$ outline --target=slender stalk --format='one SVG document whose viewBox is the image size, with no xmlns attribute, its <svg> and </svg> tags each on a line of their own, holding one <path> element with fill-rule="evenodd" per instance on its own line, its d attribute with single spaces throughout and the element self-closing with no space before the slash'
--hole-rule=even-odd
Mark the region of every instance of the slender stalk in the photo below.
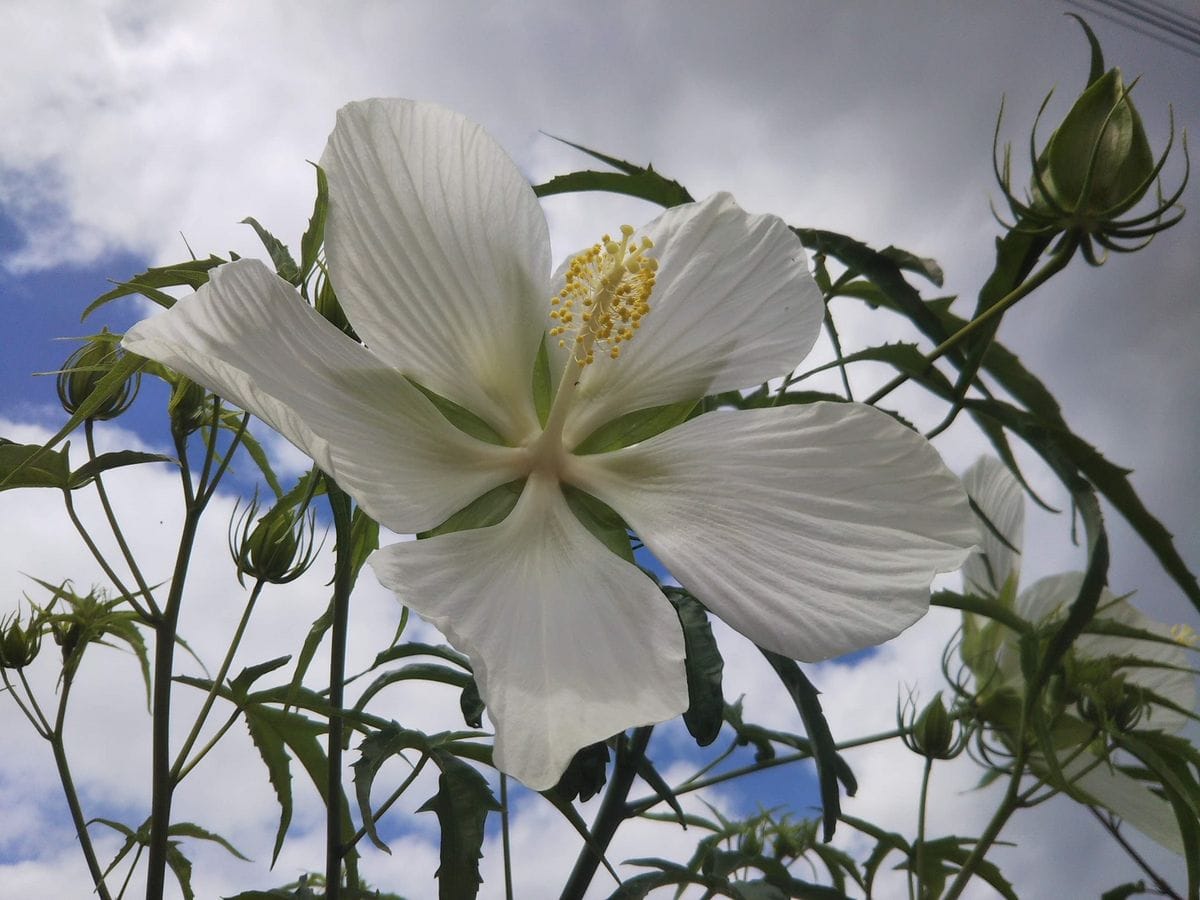
<svg viewBox="0 0 1200 900">
<path fill-rule="evenodd" d="M 913 863 L 914 872 L 910 870 L 910 894 L 912 890 L 913 875 L 915 874 L 916 896 L 919 900 L 925 900 L 926 891 L 922 881 L 926 824 L 927 799 L 932 767 L 933 757 L 926 755 L 924 765 L 922 781 L 919 798 L 917 833 L 915 856 Z"/>
<path fill-rule="evenodd" d="M 117 544 L 133 578 L 151 610 L 157 612 L 150 588 L 144 578 L 134 556 L 129 547 L 111 505 L 101 474 L 97 472 L 93 478 L 93 482 L 104 513 Z M 94 438 L 94 419 L 85 419 L 85 437 L 89 460 L 94 462 L 97 457 Z M 141 612 L 137 604 L 130 595 L 126 593 L 128 600 Z"/>
<path fill-rule="evenodd" d="M 507 777 L 502 771 L 499 778 L 500 784 L 500 800 L 502 849 L 506 900 L 513 900 L 513 894 L 508 802 Z"/>
<path fill-rule="evenodd" d="M 185 512 L 173 574 L 165 606 L 155 622 L 155 660 L 152 697 L 152 793 L 147 870 L 146 900 L 161 900 L 165 887 L 169 828 L 174 786 L 170 748 L 170 710 L 174 652 L 184 587 L 199 522 L 211 493 L 206 491 L 216 449 L 216 419 L 219 414 L 220 400 L 213 398 L 214 429 L 207 443 L 201 474 L 195 490 L 191 482 L 191 471 L 187 456 L 187 435 L 179 431 L 174 434 L 176 451 L 180 462 L 181 485 L 185 499 Z"/>
<path fill-rule="evenodd" d="M 25 704 L 9 679 L 7 672 L 4 668 L 0 668 L 0 679 L 2 679 L 6 689 L 18 707 L 41 737 L 49 739 L 51 734 L 51 726 L 39 706 L 21 669 L 17 670 L 30 705 Z"/>
<path fill-rule="evenodd" d="M 259 578 L 254 584 L 241 617 L 229 646 L 191 730 L 178 753 L 172 771 L 172 780 L 178 785 L 186 759 L 197 739 L 202 728 L 205 723 L 228 672 L 244 634 L 257 600 L 266 582 Z"/>
<path fill-rule="evenodd" d="M 1089 810 L 1105 829 L 1130 857 L 1154 883 L 1156 890 L 1164 896 L 1178 900 L 1182 900 L 1181 895 L 1172 888 L 1146 861 L 1124 837 L 1114 823 L 1107 817 L 1103 815 L 1093 806 L 1088 806 Z"/>
<path fill-rule="evenodd" d="M 153 625 L 156 621 L 159 614 L 157 610 L 146 611 L 134 599 L 135 595 L 127 589 L 93 540 L 75 511 L 71 490 L 63 490 L 65 507 L 69 518 L 87 548 L 119 594 L 126 599 L 147 623 Z"/>
<path fill-rule="evenodd" d="M 336 550 L 331 639 L 329 694 L 330 708 L 327 763 L 326 858 L 326 900 L 340 900 L 343 858 L 347 848 L 341 831 L 342 753 L 344 722 L 341 712 L 344 702 L 344 696 L 349 600 L 354 574 L 352 563 L 351 515 L 349 497 L 329 481 L 328 496 L 335 524 Z"/>
<path fill-rule="evenodd" d="M 980 863 L 986 856 L 997 837 L 1011 815 L 1021 804 L 1019 786 L 1024 770 L 1027 751 L 1023 743 L 1015 758 L 1009 783 L 1005 794 L 983 833 L 957 874 L 955 879 L 948 890 L 943 896 L 942 900 L 956 900 L 961 894 Z M 1024 715 L 1022 717 L 1020 734 L 1024 734 Z"/>
<path fill-rule="evenodd" d="M 69 674 L 64 673 L 55 725 L 50 740 L 56 766 L 76 833 L 98 897 L 102 900 L 111 900 L 111 895 L 105 882 L 104 875 L 87 830 L 87 824 L 69 766 L 64 746 L 64 728 L 67 703 L 73 681 Z"/>
<path fill-rule="evenodd" d="M 653 725 L 636 728 L 626 750 L 619 742 L 611 780 L 591 830 L 592 844 L 584 844 L 559 900 L 581 900 L 592 880 L 604 853 L 622 822 L 636 814 L 625 802 L 653 730 Z M 618 740 L 624 742 L 623 734 Z"/>
<path fill-rule="evenodd" d="M 1073 256 L 1075 246 L 1069 245 L 1053 255 L 1047 263 L 1027 280 L 971 321 L 925 356 L 925 364 L 919 374 L 923 374 L 940 358 L 976 331 L 1003 313 L 1067 266 Z M 874 405 L 898 387 L 908 381 L 911 376 L 907 373 L 901 373 L 870 396 L 864 402 L 869 405 Z"/>
</svg>

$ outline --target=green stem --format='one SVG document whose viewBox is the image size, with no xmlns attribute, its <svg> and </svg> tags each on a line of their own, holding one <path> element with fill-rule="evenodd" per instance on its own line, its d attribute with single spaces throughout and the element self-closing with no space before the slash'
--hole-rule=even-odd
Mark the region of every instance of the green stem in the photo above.
<svg viewBox="0 0 1200 900">
<path fill-rule="evenodd" d="M 266 582 L 259 578 L 254 584 L 233 637 L 191 730 L 178 753 L 172 771 L 172 780 L 178 785 L 187 757 L 199 736 L 200 731 L 205 723 L 228 672 L 244 634 L 257 600 Z"/>
<path fill-rule="evenodd" d="M 126 541 L 110 502 L 101 474 L 97 471 L 93 480 L 102 508 L 118 546 L 142 597 L 144 597 L 151 611 L 157 612 L 150 588 L 144 578 Z M 94 420 L 90 418 L 85 421 L 85 437 L 89 460 L 94 462 L 96 458 L 94 435 Z M 149 618 L 150 614 L 143 611 L 131 595 L 126 592 L 125 597 L 144 618 Z"/>
<path fill-rule="evenodd" d="M 148 624 L 154 624 L 158 617 L 157 613 L 150 613 L 144 610 L 132 599 L 134 595 L 125 586 L 93 540 L 80 519 L 74 507 L 72 492 L 64 489 L 63 493 L 65 506 L 68 516 L 85 545 L 114 587 L 121 596 L 129 600 L 134 608 Z"/>
<path fill-rule="evenodd" d="M 87 830 L 87 825 L 75 786 L 66 755 L 63 737 L 67 704 L 73 677 L 64 673 L 55 726 L 50 736 L 51 747 L 74 827 L 98 897 L 102 900 L 111 900 L 111 895 L 104 880 L 104 875 Z"/>
<path fill-rule="evenodd" d="M 1051 257 L 1047 263 L 1027 280 L 965 325 L 925 356 L 925 364 L 918 374 L 928 371 L 932 364 L 976 331 L 999 316 L 1067 266 L 1074 254 L 1074 245 L 1068 245 Z M 901 373 L 870 396 L 864 402 L 869 405 L 874 405 L 912 377 L 909 373 Z"/>
<path fill-rule="evenodd" d="M 174 787 L 170 749 L 170 710 L 174 652 L 184 588 L 198 526 L 208 499 L 212 496 L 207 490 L 216 444 L 216 427 L 207 445 L 200 478 L 196 490 L 191 483 L 191 471 L 187 456 L 187 435 L 179 431 L 174 434 L 176 452 L 180 461 L 181 486 L 185 497 L 185 513 L 173 573 L 165 607 L 155 621 L 155 661 L 152 697 L 152 793 L 147 864 L 147 900 L 162 900 L 165 889 L 169 828 Z M 219 400 L 214 397 L 214 420 L 219 413 Z"/>
<path fill-rule="evenodd" d="M 38 734 L 44 738 L 49 739 L 52 731 L 50 724 L 39 706 L 21 669 L 17 670 L 26 694 L 31 704 L 27 707 L 11 682 L 5 669 L 0 666 L 0 679 L 2 679 L 6 689 L 18 707 L 30 722 Z"/>
<path fill-rule="evenodd" d="M 925 900 L 926 891 L 922 882 L 922 877 L 924 862 L 924 850 L 926 826 L 927 797 L 932 767 L 933 757 L 926 755 L 919 798 L 916 848 L 913 866 L 915 871 L 916 897 L 920 900 Z M 913 872 L 910 872 L 910 893 L 911 888 Z"/>
<path fill-rule="evenodd" d="M 618 746 L 611 779 L 595 821 L 591 830 L 592 842 L 583 847 L 559 900 L 581 900 L 592 880 L 604 853 L 622 822 L 636 814 L 626 801 L 653 730 L 653 725 L 636 728 L 626 750 L 624 734 L 618 736 Z"/>
<path fill-rule="evenodd" d="M 956 900 L 962 893 L 977 867 L 983 860 L 1009 818 L 1021 804 L 1019 788 L 1025 765 L 1026 749 L 1023 743 L 1014 761 L 1013 768 L 1005 795 L 988 824 L 984 832 L 974 846 L 971 853 L 960 869 L 954 881 L 941 900 Z M 1021 729 L 1019 733 L 1024 734 L 1024 716 L 1022 716 Z"/>
<path fill-rule="evenodd" d="M 508 794 L 507 787 L 507 777 L 502 771 L 499 776 L 500 788 L 500 801 L 502 848 L 506 900 L 513 900 L 513 893 L 509 820 Z"/>
<path fill-rule="evenodd" d="M 349 600 L 354 574 L 352 562 L 351 508 L 348 496 L 329 480 L 328 497 L 334 520 L 336 547 L 330 662 L 329 693 L 330 712 L 328 737 L 326 809 L 326 900 L 340 900 L 343 857 L 349 845 L 344 844 L 341 830 L 342 764 L 342 747 L 344 732 L 344 720 L 340 712 L 344 703 L 344 697 Z"/>
</svg>

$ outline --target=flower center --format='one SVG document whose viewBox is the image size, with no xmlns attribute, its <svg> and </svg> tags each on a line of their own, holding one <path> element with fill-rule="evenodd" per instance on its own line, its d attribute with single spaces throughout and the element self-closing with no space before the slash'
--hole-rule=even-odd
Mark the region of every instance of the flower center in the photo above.
<svg viewBox="0 0 1200 900">
<path fill-rule="evenodd" d="M 1200 637 L 1192 627 L 1186 624 L 1177 624 L 1171 627 L 1170 632 L 1171 638 L 1177 643 L 1183 646 L 1192 648 L 1196 647 Z"/>
<path fill-rule="evenodd" d="M 621 344 L 632 339 L 642 320 L 650 311 L 649 299 L 655 283 L 657 260 L 644 255 L 654 245 L 647 236 L 639 242 L 632 241 L 634 230 L 630 225 L 622 225 L 618 241 L 607 235 L 573 259 L 566 273 L 564 287 L 551 301 L 550 318 L 556 323 L 549 331 L 550 337 L 559 339 L 559 347 L 572 346 L 574 362 L 581 368 L 593 364 L 597 348 L 614 360 L 620 356 Z"/>
</svg>

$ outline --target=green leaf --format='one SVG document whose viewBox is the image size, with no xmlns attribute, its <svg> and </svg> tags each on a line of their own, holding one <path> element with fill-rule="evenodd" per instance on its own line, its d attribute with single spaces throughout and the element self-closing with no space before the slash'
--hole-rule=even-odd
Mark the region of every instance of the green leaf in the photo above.
<svg viewBox="0 0 1200 900">
<path fill-rule="evenodd" d="M 562 490 L 567 505 L 587 530 L 610 550 L 628 562 L 635 563 L 632 547 L 628 532 L 628 526 L 618 514 L 600 500 L 573 486 L 564 484 Z"/>
<path fill-rule="evenodd" d="M 67 446 L 61 451 L 48 450 L 44 446 L 19 444 L 0 438 L 0 490 L 20 488 L 45 487 L 67 489 L 70 478 Z"/>
<path fill-rule="evenodd" d="M 858 786 L 849 768 L 839 755 L 819 700 L 819 693 L 803 673 L 795 661 L 774 652 L 761 648 L 760 649 L 788 691 L 805 725 L 816 765 L 823 810 L 823 839 L 827 842 L 832 838 L 840 812 L 839 780 L 843 783 L 849 796 L 854 796 Z"/>
<path fill-rule="evenodd" d="M 257 679 L 287 664 L 291 658 L 289 654 L 259 664 L 244 668 L 230 683 L 230 688 L 235 696 L 244 698 L 252 685 Z"/>
<path fill-rule="evenodd" d="M 319 165 L 313 164 L 316 172 L 317 190 L 313 212 L 309 220 L 308 226 L 301 240 L 301 256 L 299 276 L 299 283 L 303 284 L 315 267 L 319 252 L 323 244 L 328 205 L 328 184 L 325 172 Z"/>
<path fill-rule="evenodd" d="M 453 669 L 436 663 L 413 663 L 380 675 L 363 691 L 353 708 L 357 710 L 363 710 L 373 697 L 387 686 L 403 681 L 416 680 L 436 682 L 464 689 L 473 681 L 471 675 L 459 669 Z"/>
<path fill-rule="evenodd" d="M 433 645 L 411 641 L 404 644 L 391 647 L 377 654 L 371 666 L 372 669 L 400 659 L 423 655 L 439 658 L 455 664 L 467 672 L 471 672 L 471 667 L 466 656 L 446 645 Z"/>
<path fill-rule="evenodd" d="M 667 586 L 663 592 L 674 606 L 683 630 L 686 656 L 685 663 L 689 700 L 689 706 L 683 716 L 686 727 L 699 746 L 706 746 L 716 740 L 723 722 L 724 700 L 722 685 L 723 661 L 719 647 L 713 635 L 706 608 L 685 590 Z"/>
<path fill-rule="evenodd" d="M 524 478 L 498 486 L 477 498 L 462 509 L 454 513 L 442 523 L 434 528 L 418 534 L 418 538 L 426 538 L 465 530 L 485 527 L 497 524 L 505 519 L 515 506 L 524 488 Z"/>
<path fill-rule="evenodd" d="M 81 315 L 81 321 L 86 319 L 90 314 L 113 300 L 130 295 L 141 294 L 164 308 L 170 308 L 175 302 L 175 298 L 163 292 L 162 288 L 186 286 L 194 290 L 208 281 L 210 270 L 227 261 L 213 255 L 203 260 L 192 260 L 161 267 L 151 267 L 125 282 L 116 282 L 117 286 L 92 302 Z"/>
<path fill-rule="evenodd" d="M 77 489 L 90 483 L 98 474 L 115 468 L 154 462 L 179 463 L 172 457 L 160 454 L 126 450 L 104 453 L 86 463 L 70 475 L 68 485 L 70 489 Z"/>
<path fill-rule="evenodd" d="M 501 446 L 507 446 L 506 442 L 492 426 L 479 416 L 455 402 L 441 396 L 409 378 L 410 383 L 429 399 L 438 410 L 450 423 L 461 431 L 481 441 Z"/>
<path fill-rule="evenodd" d="M 543 334 L 535 361 L 532 376 L 532 394 L 535 408 L 540 425 L 544 428 L 548 419 L 552 404 L 553 396 L 553 385 L 546 342 L 547 336 Z"/>
<path fill-rule="evenodd" d="M 441 770 L 437 793 L 417 811 L 434 811 L 441 827 L 440 864 L 435 876 L 439 879 L 439 900 L 470 900 L 476 896 L 482 880 L 479 871 L 486 818 L 489 811 L 498 811 L 500 807 L 485 779 L 476 769 L 448 754 L 438 753 L 434 757 Z"/>
<path fill-rule="evenodd" d="M 533 187 L 538 198 L 560 193 L 591 191 L 604 191 L 636 197 L 668 208 L 695 201 L 689 192 L 677 182 L 666 178 L 653 170 L 653 166 L 642 167 L 598 152 L 560 138 L 555 138 L 619 170 L 618 172 L 579 171 L 555 177 L 548 182 Z"/>
<path fill-rule="evenodd" d="M 115 394 L 123 389 L 126 381 L 147 364 L 148 359 L 126 352 L 98 382 L 89 397 L 77 407 L 76 411 L 52 438 L 34 453 L 25 456 L 10 467 L 0 465 L 0 491 L 13 483 L 25 468 L 39 462 L 43 455 L 54 451 L 50 449 L 61 441 L 88 418 Z M 51 472 L 57 463 L 51 463 Z"/>
<path fill-rule="evenodd" d="M 602 741 L 585 746 L 576 752 L 557 783 L 543 794 L 568 806 L 575 799 L 585 802 L 598 793 L 607 781 L 607 771 L 610 755 L 607 744 Z"/>
<path fill-rule="evenodd" d="M 485 705 L 480 694 L 477 683 L 473 677 L 469 677 L 467 683 L 463 688 L 460 695 L 460 708 L 466 724 L 472 728 L 482 728 Z"/>
<path fill-rule="evenodd" d="M 367 836 L 378 847 L 387 852 L 391 852 L 377 832 L 370 802 L 370 794 L 374 779 L 382 765 L 393 756 L 399 755 L 407 750 L 416 750 L 424 756 L 431 756 L 434 744 L 430 737 L 419 731 L 403 728 L 393 722 L 367 735 L 358 746 L 359 758 L 353 763 L 355 793 Z"/>
<path fill-rule="evenodd" d="M 171 824 L 168 829 L 168 836 L 185 837 L 217 843 L 232 855 L 241 860 L 249 862 L 250 859 L 237 850 L 231 843 L 218 834 L 209 831 L 193 823 L 184 822 Z"/>
<path fill-rule="evenodd" d="M 909 251 L 892 246 L 888 246 L 879 253 L 895 263 L 900 268 L 923 276 L 937 287 L 942 288 L 944 281 L 944 273 L 939 264 L 932 258 L 919 257 Z"/>
<path fill-rule="evenodd" d="M 578 455 L 584 455 L 612 451 L 636 444 L 665 431 L 687 420 L 699 401 L 693 400 L 644 409 L 625 414 L 599 427 L 571 451 Z"/>
<path fill-rule="evenodd" d="M 241 220 L 241 224 L 248 224 L 254 229 L 269 254 L 278 276 L 284 280 L 296 286 L 300 285 L 300 270 L 287 247 L 283 243 L 267 230 L 252 216 Z"/>
<path fill-rule="evenodd" d="M 1142 881 L 1137 881 L 1124 884 L 1113 888 L 1102 894 L 1100 900 L 1128 900 L 1128 898 L 1137 895 L 1147 893 L 1146 884 Z"/>
<path fill-rule="evenodd" d="M 314 656 L 325 635 L 332 628 L 333 614 L 333 599 L 323 613 L 311 625 L 300 652 L 297 657 L 296 667 L 289 685 L 289 696 L 287 704 L 291 705 L 301 689 L 303 680 Z"/>
<path fill-rule="evenodd" d="M 928 387 L 935 394 L 942 395 L 950 393 L 952 389 L 950 381 L 937 369 L 929 365 L 924 355 L 914 343 L 895 343 L 870 347 L 806 371 L 794 380 L 800 382 L 810 376 L 826 370 L 862 361 L 882 362 L 892 366 L 899 372 L 909 375 L 913 380 Z"/>
</svg>

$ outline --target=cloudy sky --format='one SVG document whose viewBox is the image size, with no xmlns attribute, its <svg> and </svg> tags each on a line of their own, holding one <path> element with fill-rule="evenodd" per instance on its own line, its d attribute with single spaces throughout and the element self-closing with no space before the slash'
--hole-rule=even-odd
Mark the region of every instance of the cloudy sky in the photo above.
<svg viewBox="0 0 1200 900">
<path fill-rule="evenodd" d="M 484 124 L 535 182 L 588 163 L 546 132 L 657 168 L 701 196 L 729 189 L 745 208 L 936 257 L 946 270 L 946 292 L 971 296 L 990 270 L 996 225 L 989 214 L 991 133 L 1002 96 L 1008 97 L 1003 134 L 1020 147 L 1044 93 L 1058 85 L 1046 124 L 1057 121 L 1087 73 L 1088 49 L 1065 4 L 1040 2 L 847 4 L 830 2 L 394 3 L 174 3 L 139 0 L 5 2 L 0 56 L 0 304 L 5 329 L 0 360 L 0 437 L 42 441 L 60 422 L 52 380 L 30 374 L 57 368 L 72 348 L 52 339 L 132 324 L 146 309 L 129 300 L 80 326 L 78 312 L 112 280 L 195 253 L 261 253 L 243 218 L 251 214 L 295 247 L 312 204 L 313 168 L 341 103 L 369 96 L 404 96 L 439 102 Z M 1195 466 L 1200 408 L 1199 218 L 1194 214 L 1143 252 L 1096 269 L 1073 268 L 1007 316 L 1001 338 L 1048 382 L 1075 430 L 1129 469 L 1140 495 L 1173 533 L 1193 570 L 1200 565 Z M 253 750 L 235 730 L 229 748 L 185 785 L 179 813 L 222 833 L 260 862 L 250 865 L 198 850 L 195 886 L 201 898 L 289 880 L 320 857 L 315 807 L 305 802 L 275 873 L 264 872 L 277 811 Z M 66 828 L 48 750 L 8 703 L 0 705 L 0 897 L 82 896 L 86 877 Z M 82 671 L 70 736 L 79 782 L 90 809 L 137 824 L 147 803 L 146 717 L 135 666 L 127 656 L 101 649 Z M 890 728 L 898 685 L 937 689 L 937 658 L 955 620 L 936 613 L 863 662 L 813 667 L 838 738 Z M 1007 836 L 1023 844 L 999 857 L 1026 896 L 1051 895 L 1050 884 L 1070 884 L 1072 896 L 1091 896 L 1139 874 L 1079 811 L 1053 803 L 1018 820 Z M 101 575 L 80 548 L 62 539 L 62 508 L 56 499 L 17 491 L 0 496 L 0 614 L 34 586 L 27 576 L 100 584 Z M 1165 143 L 1170 102 L 1180 127 L 1197 128 L 1200 58 L 1095 14 L 1090 18 L 1112 64 L 1141 77 L 1134 96 L 1157 149 Z M 184 630 L 201 657 L 215 660 L 239 613 L 236 582 L 222 564 L 232 496 L 219 498 L 199 545 L 215 563 L 197 568 Z M 537 797 L 521 794 L 516 801 L 515 848 L 519 897 L 552 897 L 578 848 Z M 850 812 L 912 834 L 918 766 L 904 751 L 874 749 L 849 756 L 863 787 Z M 169 559 L 177 507 L 171 473 L 151 467 L 112 478 L 136 545 L 148 559 Z M 1110 582 L 1159 620 L 1197 624 L 1194 610 L 1122 523 L 1109 515 L 1115 547 Z M 323 561 L 311 577 L 267 600 L 251 628 L 252 661 L 292 651 L 325 602 Z M 366 871 L 373 882 L 416 897 L 429 896 L 437 852 L 433 817 L 419 816 Z M 636 202 L 586 195 L 546 201 L 557 257 L 622 221 L 645 222 L 654 210 Z M 775 727 L 800 729 L 745 642 L 726 634 L 729 697 L 745 691 L 750 716 Z M 947 767 L 930 828 L 949 834 L 979 833 L 989 798 L 966 791 L 975 777 L 968 766 Z M 1024 567 L 1027 580 L 1081 565 L 1064 517 L 1033 516 Z M 361 663 L 377 649 L 371 638 L 394 629 L 396 602 L 374 584 L 363 583 L 355 596 L 352 656 Z M 756 802 L 811 803 L 806 777 L 797 771 L 766 792 L 708 794 L 707 800 L 729 811 L 749 812 Z M 693 838 L 670 828 L 640 828 L 618 839 L 611 857 L 684 854 Z M 390 714 L 450 726 L 445 697 L 395 693 Z M 956 426 L 937 445 L 960 472 L 984 449 L 970 428 Z M 853 345 L 899 335 L 858 310 L 846 308 L 842 338 Z M 136 418 L 130 431 L 106 430 L 106 445 L 162 448 L 162 433 Z M 1137 844 L 1170 877 L 1182 879 L 1182 862 L 1144 842 Z M 669 761 L 684 746 L 677 728 L 666 727 L 654 754 Z M 484 866 L 487 892 L 501 883 L 494 841 Z M 1033 465 L 1030 477 L 1061 505 L 1048 475 Z M 922 418 L 915 394 L 898 393 L 896 403 Z M 1200 192 L 1193 181 L 1182 202 L 1195 210 Z M 1166 167 L 1171 187 L 1182 169 L 1178 158 Z M 433 792 L 431 783 L 413 789 L 417 803 Z M 296 456 L 273 444 L 285 468 Z"/>
</svg>

